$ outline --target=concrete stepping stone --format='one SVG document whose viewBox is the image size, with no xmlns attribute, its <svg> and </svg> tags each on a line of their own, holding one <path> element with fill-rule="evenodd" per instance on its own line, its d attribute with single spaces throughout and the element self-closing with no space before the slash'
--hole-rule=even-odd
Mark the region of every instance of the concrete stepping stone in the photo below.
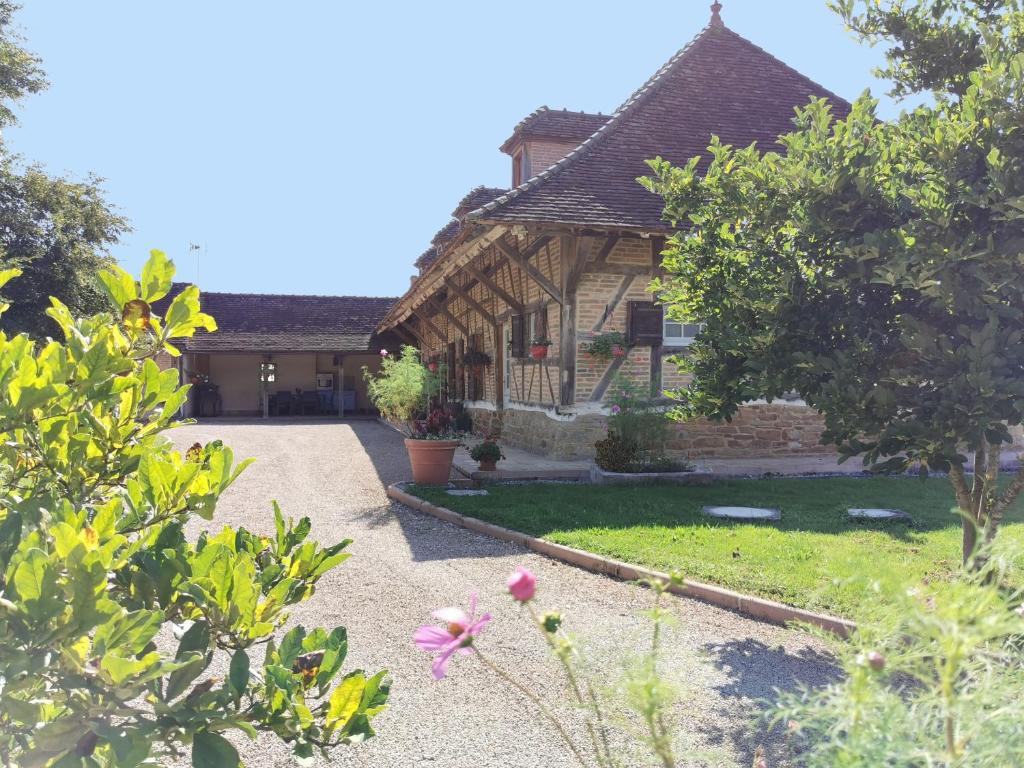
<svg viewBox="0 0 1024 768">
<path fill-rule="evenodd" d="M 488 491 L 485 489 L 447 489 L 446 494 L 453 496 L 484 496 L 488 495 Z"/>
<path fill-rule="evenodd" d="M 762 520 L 776 521 L 781 519 L 781 510 L 773 508 L 764 508 L 733 506 L 705 506 L 702 510 L 703 514 L 713 517 L 725 519 L 753 521 Z"/>
<path fill-rule="evenodd" d="M 905 511 L 894 509 L 870 508 L 848 508 L 848 516 L 855 519 L 874 520 L 891 520 L 895 519 L 904 520 L 910 520 L 910 516 Z"/>
</svg>

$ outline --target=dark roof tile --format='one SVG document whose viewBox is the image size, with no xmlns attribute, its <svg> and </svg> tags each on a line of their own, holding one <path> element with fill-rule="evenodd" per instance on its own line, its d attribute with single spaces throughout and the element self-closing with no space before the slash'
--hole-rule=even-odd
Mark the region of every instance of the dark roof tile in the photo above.
<svg viewBox="0 0 1024 768">
<path fill-rule="evenodd" d="M 502 144 L 500 150 L 508 154 L 516 142 L 524 139 L 540 138 L 579 142 L 590 136 L 609 120 L 610 116 L 606 115 L 565 110 L 552 110 L 546 106 L 542 106 L 518 123 L 511 136 Z"/>
<path fill-rule="evenodd" d="M 756 141 L 763 149 L 778 149 L 776 137 L 793 129 L 794 108 L 806 104 L 812 96 L 829 98 L 838 117 L 848 114 L 849 104 L 721 24 L 713 23 L 677 54 L 646 83 L 604 125 L 566 157 L 512 191 L 468 214 L 468 218 L 507 223 L 539 222 L 655 230 L 667 229 L 662 217 L 662 200 L 641 187 L 635 179 L 650 172 L 645 160 L 660 156 L 678 165 L 705 153 L 712 135 L 717 135 L 726 143 L 744 147 Z"/>
<path fill-rule="evenodd" d="M 194 338 L 181 340 L 180 346 L 187 352 L 249 351 L 266 352 L 347 352 L 376 350 L 375 329 L 397 299 L 385 297 L 327 296 L 200 292 L 201 309 L 216 320 L 219 329 L 213 333 L 198 332 Z M 161 315 L 171 298 L 185 288 L 185 283 L 176 283 L 169 297 L 156 303 L 155 310 Z"/>
</svg>

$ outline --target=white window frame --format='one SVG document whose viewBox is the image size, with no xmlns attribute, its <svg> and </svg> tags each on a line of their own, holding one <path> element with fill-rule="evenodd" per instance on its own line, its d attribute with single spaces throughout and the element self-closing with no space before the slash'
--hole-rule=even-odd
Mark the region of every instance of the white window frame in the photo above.
<svg viewBox="0 0 1024 768">
<path fill-rule="evenodd" d="M 686 347 L 692 344 L 705 326 L 702 324 L 688 323 L 671 319 L 666 315 L 663 320 L 663 345 L 669 347 Z M 667 332 L 670 325 L 679 327 L 681 336 L 669 336 Z M 697 326 L 697 333 L 692 335 L 686 335 L 687 326 Z"/>
</svg>

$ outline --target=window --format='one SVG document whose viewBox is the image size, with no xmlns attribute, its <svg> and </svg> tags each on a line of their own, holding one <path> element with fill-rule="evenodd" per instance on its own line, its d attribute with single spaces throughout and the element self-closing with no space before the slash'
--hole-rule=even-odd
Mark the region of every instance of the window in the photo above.
<svg viewBox="0 0 1024 768">
<path fill-rule="evenodd" d="M 665 346 L 687 346 L 691 344 L 699 334 L 703 328 L 703 324 L 678 322 L 665 317 L 663 327 L 663 342 Z"/>
<path fill-rule="evenodd" d="M 271 383 L 276 381 L 276 363 L 272 362 L 262 362 L 260 372 L 261 382 Z"/>
<path fill-rule="evenodd" d="M 512 186 L 516 187 L 520 185 L 529 178 L 529 157 L 527 148 L 524 146 L 513 155 L 513 167 Z"/>
</svg>

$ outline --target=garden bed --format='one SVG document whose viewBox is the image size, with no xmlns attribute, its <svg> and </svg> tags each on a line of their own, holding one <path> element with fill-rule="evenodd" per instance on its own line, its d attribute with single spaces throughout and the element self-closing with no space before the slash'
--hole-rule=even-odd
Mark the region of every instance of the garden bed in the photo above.
<svg viewBox="0 0 1024 768">
<path fill-rule="evenodd" d="M 680 570 L 685 577 L 799 607 L 859 620 L 866 616 L 891 590 L 904 588 L 908 582 L 951 578 L 960 569 L 961 531 L 947 479 L 895 477 L 831 478 L 726 480 L 702 488 L 670 485 L 599 486 L 538 484 L 490 486 L 488 497 L 450 497 L 440 489 L 413 487 L 410 492 L 455 512 L 581 550 L 660 571 Z M 741 522 L 710 518 L 701 512 L 708 505 L 743 505 L 779 508 L 783 514 L 780 521 Z M 907 512 L 913 520 L 852 520 L 846 511 L 852 507 L 895 507 Z M 1024 543 L 1024 517 L 1019 503 L 1008 515 L 1002 535 Z"/>
<path fill-rule="evenodd" d="M 591 484 L 604 485 L 653 484 L 658 483 L 680 485 L 708 485 L 713 481 L 714 477 L 711 471 L 704 468 L 696 467 L 683 471 L 659 472 L 608 472 L 595 464 L 590 467 L 589 479 Z"/>
</svg>

